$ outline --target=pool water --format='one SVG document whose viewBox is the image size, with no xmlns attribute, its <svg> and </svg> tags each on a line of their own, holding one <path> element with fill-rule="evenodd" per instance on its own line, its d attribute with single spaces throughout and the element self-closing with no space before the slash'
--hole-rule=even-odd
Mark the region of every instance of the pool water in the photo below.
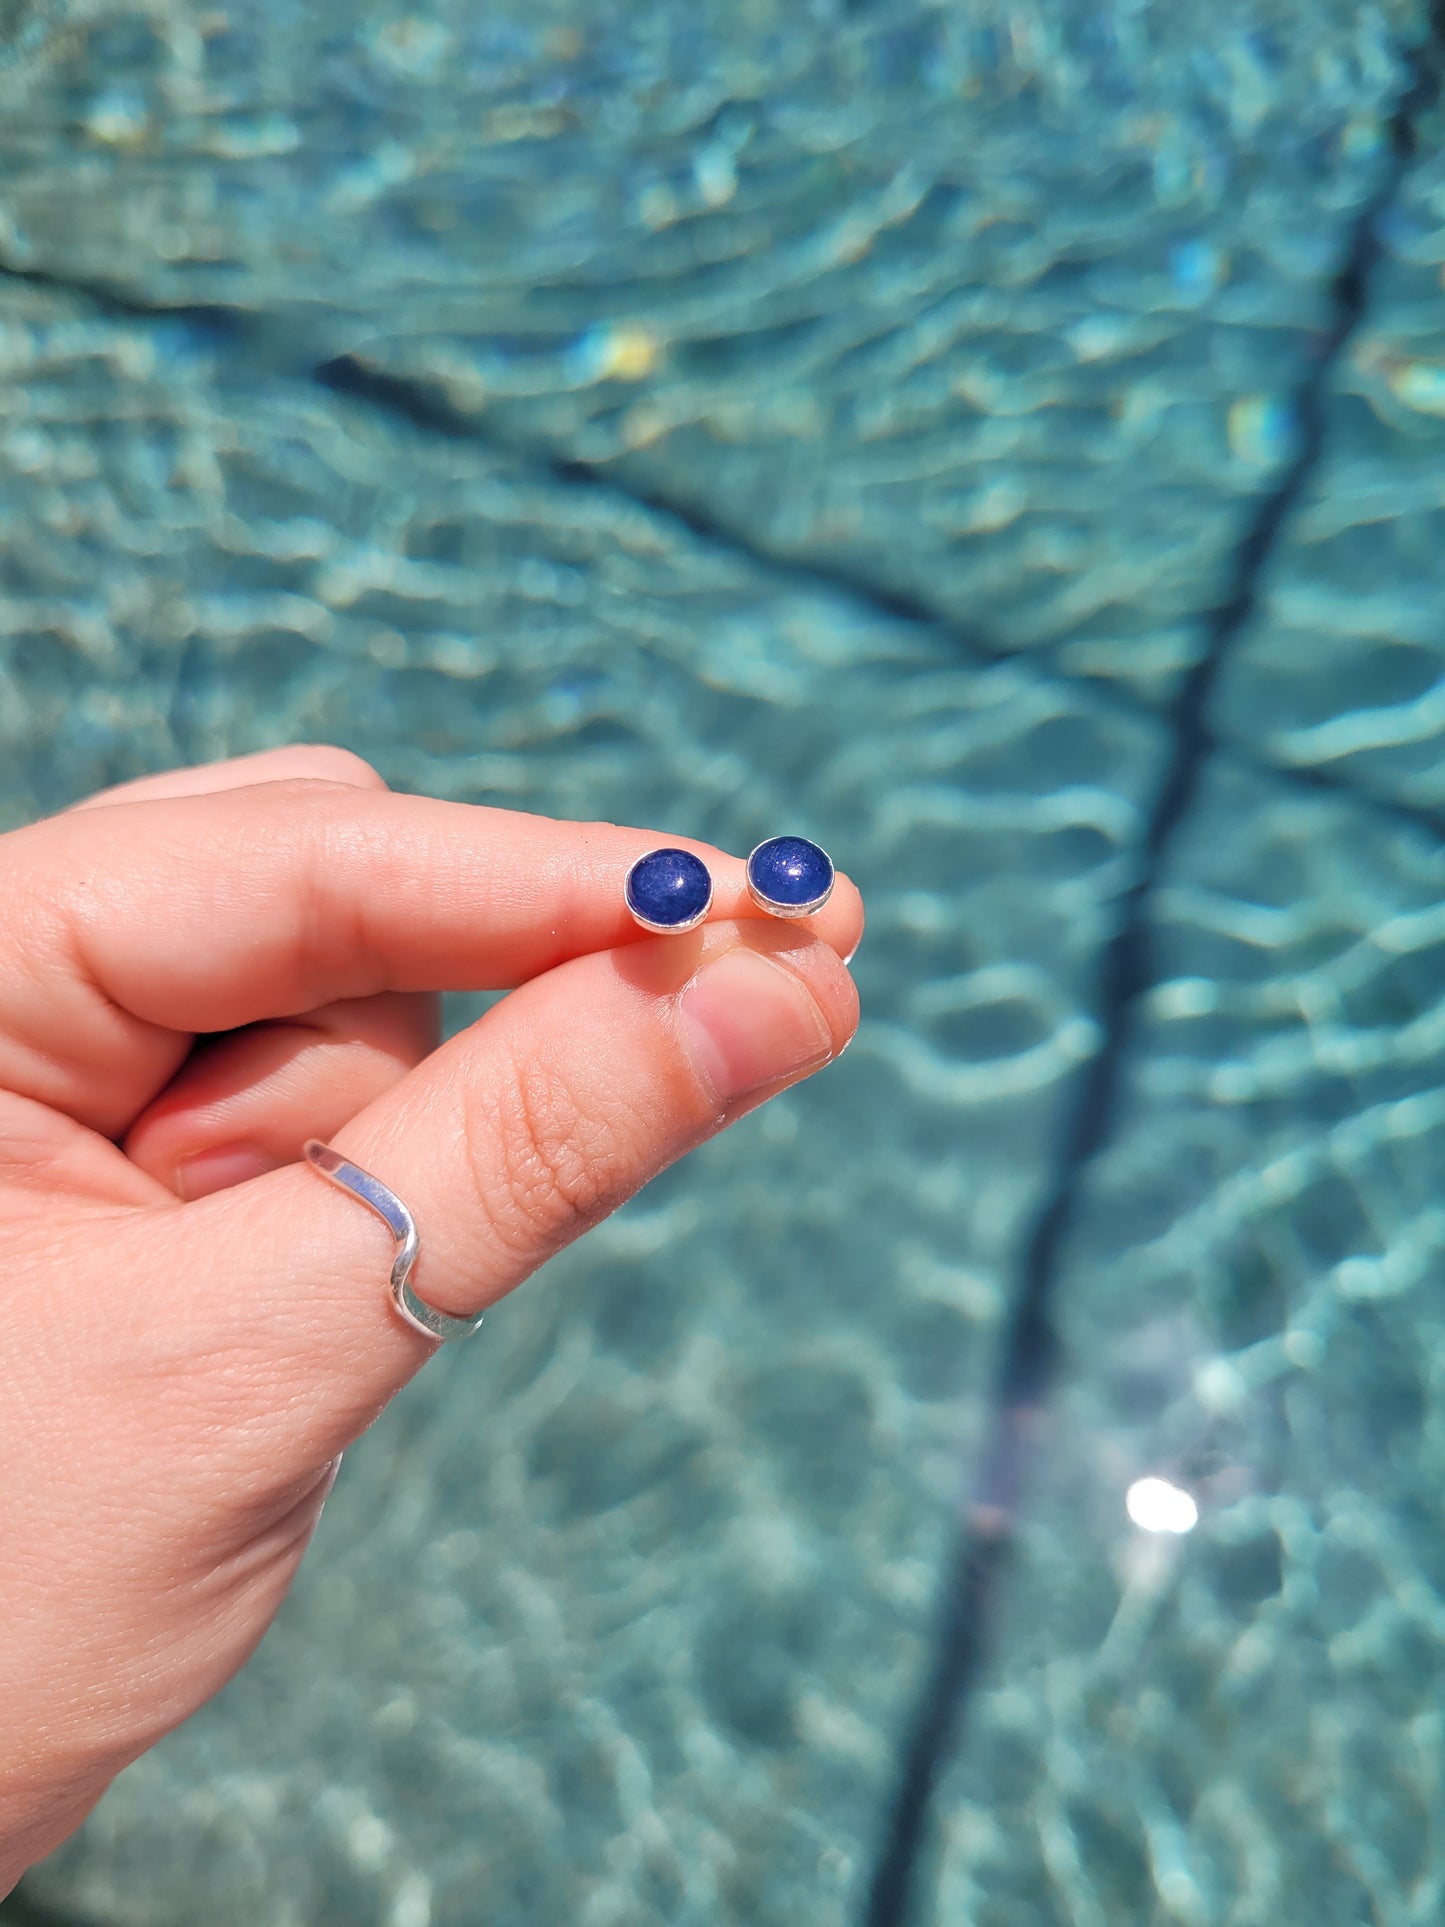
<svg viewBox="0 0 1445 1927">
<path fill-rule="evenodd" d="M 432 1362 L 350 1454 L 295 1592 L 251 1665 L 202 1714 L 122 1776 L 90 1821 L 0 1909 L 14 1927 L 711 1927 L 1433 1923 L 1445 1908 L 1445 761 L 1445 26 L 1421 0 L 963 0 L 550 0 L 185 8 L 169 0 L 0 0 L 0 825 L 11 827 L 124 776 L 299 739 L 347 744 L 400 789 L 702 836 L 739 852 L 784 831 L 816 837 L 865 890 L 861 1034 L 843 1061 L 674 1168 Z"/>
</svg>

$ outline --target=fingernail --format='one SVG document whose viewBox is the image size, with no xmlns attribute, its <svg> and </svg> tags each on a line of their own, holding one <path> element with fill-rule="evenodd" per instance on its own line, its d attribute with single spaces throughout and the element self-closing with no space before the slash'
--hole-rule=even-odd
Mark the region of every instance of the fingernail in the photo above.
<svg viewBox="0 0 1445 1927">
<path fill-rule="evenodd" d="M 252 1144 L 233 1144 L 197 1153 L 181 1161 L 177 1171 L 177 1188 L 183 1200 L 191 1201 L 260 1176 L 280 1167 L 282 1162 Z"/>
<path fill-rule="evenodd" d="M 684 1031 L 697 1068 L 722 1103 L 729 1103 L 765 1084 L 820 1066 L 832 1056 L 832 1034 L 817 1004 L 798 977 L 752 950 L 735 948 L 706 966 L 683 993 L 680 1002 Z"/>
</svg>

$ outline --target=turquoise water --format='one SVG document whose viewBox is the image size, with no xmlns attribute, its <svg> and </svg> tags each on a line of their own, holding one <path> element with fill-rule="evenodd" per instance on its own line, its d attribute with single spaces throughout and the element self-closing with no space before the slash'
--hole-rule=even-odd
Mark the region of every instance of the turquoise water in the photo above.
<svg viewBox="0 0 1445 1927">
<path fill-rule="evenodd" d="M 914 1922 L 954 1927 L 1432 1923 L 1445 1881 L 1445 1315 L 1441 1309 L 1445 361 L 1441 45 L 1422 4 L 1223 0 L 1208 16 L 1158 0 L 572 5 L 259 2 L 248 10 L 0 2 L 0 814 L 7 828 L 123 776 L 296 739 L 346 743 L 401 789 L 687 831 L 741 851 L 784 827 L 819 837 L 866 890 L 862 1032 L 843 1062 L 675 1169 L 488 1317 L 484 1338 L 431 1364 L 349 1457 L 298 1586 L 256 1659 L 210 1707 L 132 1770 L 0 1917 L 100 1927 L 632 1927 Z M 1125 1497 L 1150 1476 L 1190 1494 L 1198 1523 L 1180 1536 L 1141 1529 Z"/>
</svg>

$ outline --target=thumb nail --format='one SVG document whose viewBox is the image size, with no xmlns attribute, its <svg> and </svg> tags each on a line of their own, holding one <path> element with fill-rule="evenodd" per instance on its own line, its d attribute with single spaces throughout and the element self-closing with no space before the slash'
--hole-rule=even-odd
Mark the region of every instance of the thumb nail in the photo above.
<svg viewBox="0 0 1445 1927">
<path fill-rule="evenodd" d="M 190 1201 L 263 1175 L 281 1167 L 281 1160 L 251 1144 L 232 1144 L 197 1153 L 181 1161 L 178 1167 L 176 1185 L 182 1200 Z"/>
<path fill-rule="evenodd" d="M 832 1056 L 832 1036 L 825 1018 L 803 982 L 789 970 L 746 948 L 734 949 L 707 965 L 683 992 L 680 1003 L 685 1036 L 699 1072 L 721 1103 L 728 1104 L 765 1084 L 819 1067 Z"/>
</svg>

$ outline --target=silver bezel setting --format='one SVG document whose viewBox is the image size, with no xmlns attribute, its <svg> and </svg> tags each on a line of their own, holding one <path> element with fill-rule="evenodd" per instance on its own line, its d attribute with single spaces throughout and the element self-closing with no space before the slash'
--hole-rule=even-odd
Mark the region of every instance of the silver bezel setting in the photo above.
<svg viewBox="0 0 1445 1927">
<path fill-rule="evenodd" d="M 829 853 L 811 838 L 798 840 L 811 842 L 827 858 L 831 874 L 828 888 L 816 899 L 801 905 L 784 904 L 767 897 L 757 888 L 753 880 L 751 866 L 753 858 L 765 845 L 779 839 L 769 836 L 753 847 L 746 861 L 745 880 L 749 895 L 755 904 L 769 914 L 785 920 L 796 920 L 816 914 L 830 900 L 836 881 L 836 867 Z"/>
<path fill-rule="evenodd" d="M 631 897 L 630 886 L 633 873 L 639 865 L 662 850 L 681 846 L 663 845 L 642 854 L 629 867 L 624 880 L 624 902 L 629 914 L 638 926 L 652 934 L 669 935 L 685 934 L 697 928 L 706 918 L 713 902 L 714 891 L 711 871 L 707 871 L 709 884 L 707 897 L 699 910 L 685 922 L 657 923 L 645 917 L 634 907 Z"/>
</svg>

